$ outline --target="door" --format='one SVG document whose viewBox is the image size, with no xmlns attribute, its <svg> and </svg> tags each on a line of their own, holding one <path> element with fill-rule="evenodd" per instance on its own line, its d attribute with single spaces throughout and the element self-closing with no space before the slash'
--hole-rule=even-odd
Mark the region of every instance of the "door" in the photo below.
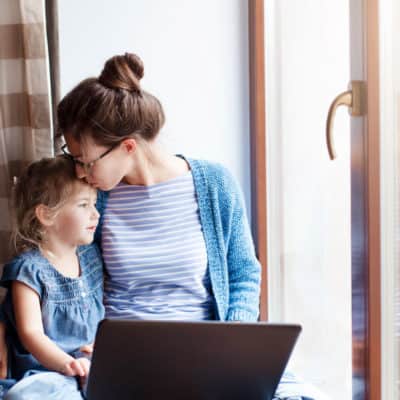
<svg viewBox="0 0 400 400">
<path fill-rule="evenodd" d="M 268 298 L 268 321 L 301 322 L 303 330 L 289 368 L 317 386 L 332 398 L 380 399 L 380 276 L 379 191 L 379 117 L 377 1 L 367 0 L 272 0 L 265 3 L 265 81 L 267 216 L 266 228 L 267 258 L 265 266 Z M 349 103 L 352 116 L 344 107 L 331 107 L 332 102 L 340 92 L 336 104 Z M 327 124 L 328 110 L 334 120 Z M 361 97 L 351 90 L 360 87 Z M 334 148 L 338 157 L 330 160 Z M 332 133 L 325 131 L 330 124 Z"/>
</svg>

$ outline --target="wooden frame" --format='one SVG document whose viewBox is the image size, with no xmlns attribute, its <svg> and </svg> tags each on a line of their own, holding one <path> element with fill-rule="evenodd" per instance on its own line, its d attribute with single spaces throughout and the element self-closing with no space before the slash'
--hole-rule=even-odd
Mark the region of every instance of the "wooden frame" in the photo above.
<svg viewBox="0 0 400 400">
<path fill-rule="evenodd" d="M 266 174 L 266 143 L 265 120 L 265 75 L 264 32 L 264 0 L 249 0 L 248 4 L 249 24 L 249 45 L 250 95 L 250 145 L 251 173 L 252 225 L 253 236 L 255 241 L 257 255 L 262 267 L 262 276 L 260 302 L 260 320 L 266 321 L 268 317 L 267 255 L 267 221 Z"/>
<path fill-rule="evenodd" d="M 367 310 L 368 314 L 367 339 L 367 352 L 366 357 L 367 365 L 367 397 L 371 400 L 381 400 L 381 394 L 381 272 L 381 245 L 380 212 L 380 98 L 379 71 L 379 0 L 365 0 L 365 7 L 365 58 L 367 86 L 367 112 L 366 125 L 367 133 L 366 140 L 367 164 L 366 168 L 367 200 L 367 235 L 368 239 L 367 256 L 368 272 L 367 270 L 368 282 L 367 287 L 368 299 Z"/>
<path fill-rule="evenodd" d="M 46 28 L 48 47 L 50 77 L 51 92 L 52 114 L 52 119 L 54 130 L 57 124 L 56 117 L 57 106 L 60 99 L 60 76 L 59 45 L 58 22 L 58 2 L 53 0 L 45 0 Z M 56 154 L 58 149 L 56 147 Z"/>
</svg>

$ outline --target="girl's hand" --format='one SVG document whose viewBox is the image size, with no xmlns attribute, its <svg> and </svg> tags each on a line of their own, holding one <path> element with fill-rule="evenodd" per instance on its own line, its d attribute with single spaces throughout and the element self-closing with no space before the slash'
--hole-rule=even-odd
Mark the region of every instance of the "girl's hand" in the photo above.
<svg viewBox="0 0 400 400">
<path fill-rule="evenodd" d="M 86 378 L 88 376 L 90 367 L 90 361 L 83 357 L 82 358 L 74 359 L 70 360 L 64 364 L 64 366 L 61 371 L 64 375 L 71 376 L 78 376 L 82 378 Z"/>
<path fill-rule="evenodd" d="M 7 377 L 8 355 L 8 351 L 5 338 L 5 324 L 2 322 L 0 322 L 0 379 L 6 379 Z"/>
</svg>

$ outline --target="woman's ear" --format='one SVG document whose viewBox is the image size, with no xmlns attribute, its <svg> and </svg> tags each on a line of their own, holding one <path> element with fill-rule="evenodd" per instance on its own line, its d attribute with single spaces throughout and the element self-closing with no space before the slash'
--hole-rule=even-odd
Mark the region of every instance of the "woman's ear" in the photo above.
<svg viewBox="0 0 400 400">
<path fill-rule="evenodd" d="M 136 150 L 137 146 L 137 143 L 135 139 L 133 138 L 129 138 L 122 141 L 123 150 L 124 148 L 128 153 L 132 153 Z"/>
<path fill-rule="evenodd" d="M 35 214 L 37 218 L 42 225 L 46 227 L 53 225 L 54 221 L 54 213 L 46 206 L 42 204 L 39 204 L 35 209 Z"/>
</svg>

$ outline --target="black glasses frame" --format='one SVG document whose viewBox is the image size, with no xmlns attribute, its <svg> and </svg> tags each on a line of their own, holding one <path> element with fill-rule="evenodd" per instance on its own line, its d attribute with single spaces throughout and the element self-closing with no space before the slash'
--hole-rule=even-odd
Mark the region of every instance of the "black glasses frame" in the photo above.
<svg viewBox="0 0 400 400">
<path fill-rule="evenodd" d="M 119 142 L 111 147 L 95 159 L 89 162 L 85 163 L 72 156 L 68 151 L 67 148 L 67 144 L 65 144 L 61 147 L 61 151 L 67 156 L 77 165 L 84 169 L 86 173 L 90 172 L 96 162 L 103 158 L 110 153 L 121 144 Z"/>
</svg>

